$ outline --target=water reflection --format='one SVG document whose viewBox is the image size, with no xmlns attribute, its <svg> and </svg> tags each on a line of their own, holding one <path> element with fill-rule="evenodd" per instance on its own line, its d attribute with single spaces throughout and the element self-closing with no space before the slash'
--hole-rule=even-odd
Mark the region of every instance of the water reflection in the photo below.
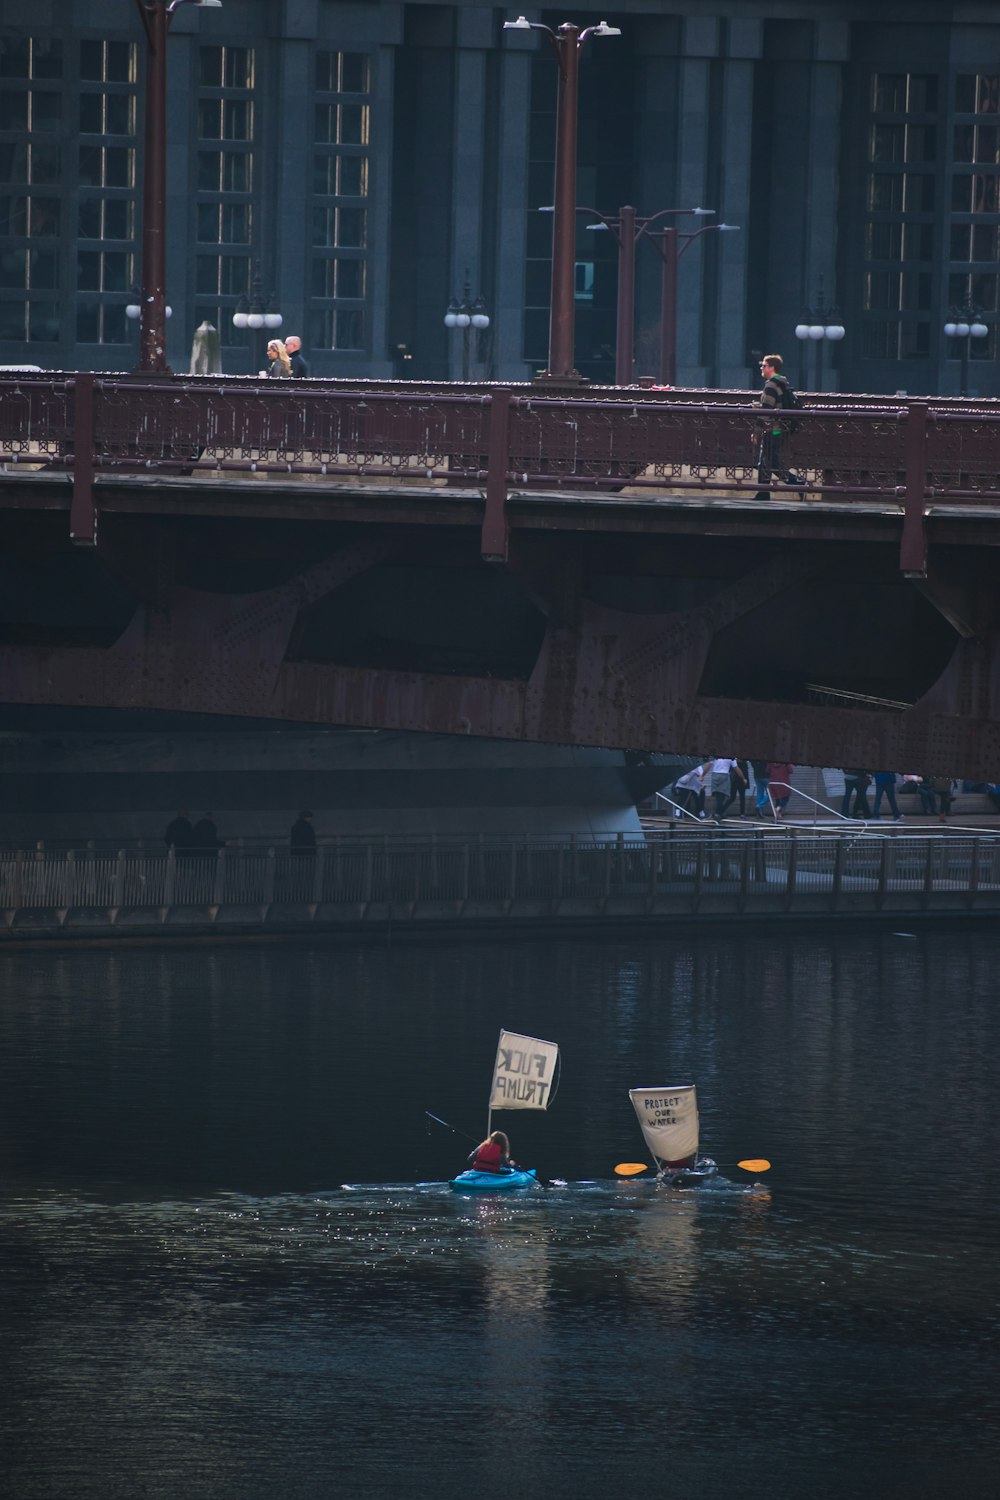
<svg viewBox="0 0 1000 1500">
<path fill-rule="evenodd" d="M 1000 1144 L 994 1060 L 1000 1047 L 993 938 L 713 934 L 630 944 L 517 943 L 354 951 L 330 947 L 0 954 L 0 1336 L 10 1371 L 3 1428 L 7 1490 L 19 1500 L 173 1500 L 185 1492 L 225 1500 L 312 1500 L 324 1496 L 505 1500 L 511 1491 L 572 1500 L 669 1487 L 703 1496 L 987 1497 L 995 1493 L 1000 1328 L 996 1248 L 1000 1217 L 991 1179 Z M 467 1149 L 422 1116 L 429 1107 L 472 1134 L 481 1115 L 499 1025 L 561 1041 L 564 1081 L 548 1115 L 515 1120 L 514 1155 L 569 1186 L 497 1199 L 459 1197 L 446 1187 Z M 757 1187 L 729 1167 L 707 1188 L 680 1192 L 611 1174 L 638 1146 L 627 1089 L 674 1075 L 698 1080 L 703 1147 L 723 1163 L 766 1154 L 775 1167 Z"/>
</svg>

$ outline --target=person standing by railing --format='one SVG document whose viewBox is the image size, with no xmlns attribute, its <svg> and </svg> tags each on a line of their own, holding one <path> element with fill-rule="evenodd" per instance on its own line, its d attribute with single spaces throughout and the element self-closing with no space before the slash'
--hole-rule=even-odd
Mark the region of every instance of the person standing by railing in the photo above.
<svg viewBox="0 0 1000 1500">
<path fill-rule="evenodd" d="M 316 836 L 312 821 L 314 816 L 311 810 L 301 811 L 290 833 L 290 847 L 293 854 L 297 855 L 314 856 L 316 851 Z"/>
<path fill-rule="evenodd" d="M 181 809 L 167 826 L 164 832 L 164 841 L 168 849 L 173 851 L 176 856 L 186 856 L 192 850 L 194 832 L 187 809 Z"/>
</svg>

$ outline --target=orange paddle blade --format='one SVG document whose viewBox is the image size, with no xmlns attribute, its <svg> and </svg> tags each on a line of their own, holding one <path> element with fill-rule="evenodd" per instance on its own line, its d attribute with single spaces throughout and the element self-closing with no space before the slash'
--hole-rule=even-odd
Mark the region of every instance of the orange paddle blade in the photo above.
<svg viewBox="0 0 1000 1500">
<path fill-rule="evenodd" d="M 633 1176 L 649 1170 L 646 1163 L 620 1163 L 613 1168 L 616 1175 L 625 1176 Z"/>
<path fill-rule="evenodd" d="M 769 1170 L 771 1166 L 771 1162 L 766 1159 L 746 1159 L 737 1163 L 738 1167 L 749 1172 L 761 1172 Z"/>
</svg>

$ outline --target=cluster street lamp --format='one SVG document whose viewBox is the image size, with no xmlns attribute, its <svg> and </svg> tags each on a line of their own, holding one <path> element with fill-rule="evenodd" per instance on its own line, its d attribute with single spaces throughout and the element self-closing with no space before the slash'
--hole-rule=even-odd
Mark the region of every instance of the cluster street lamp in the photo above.
<svg viewBox="0 0 1000 1500">
<path fill-rule="evenodd" d="M 263 368 L 267 342 L 275 331 L 282 326 L 283 320 L 282 314 L 273 308 L 275 298 L 273 292 L 265 297 L 263 293 L 259 273 L 255 271 L 249 298 L 245 295 L 240 298 L 232 319 L 234 326 L 239 329 L 266 330 L 262 351 L 256 365 L 257 370 Z M 251 336 L 249 352 L 254 353 L 255 339 Z"/>
<path fill-rule="evenodd" d="M 826 341 L 835 343 L 844 339 L 846 330 L 840 320 L 840 315 L 836 307 L 826 305 L 823 288 L 823 277 L 820 278 L 815 308 L 804 308 L 801 321 L 795 328 L 795 336 L 800 342 L 800 386 L 804 386 L 807 378 L 805 350 L 811 341 L 816 347 L 816 367 L 815 390 L 823 391 L 823 363 L 824 345 Z"/>
<path fill-rule="evenodd" d="M 660 246 L 655 232 L 650 234 L 651 227 L 665 217 L 675 215 L 712 216 L 715 211 L 698 207 L 691 209 L 667 208 L 647 217 L 638 218 L 633 207 L 627 205 L 620 208 L 617 216 L 604 215 L 598 210 L 582 208 L 576 210 L 597 218 L 600 222 L 586 226 L 591 231 L 607 230 L 615 235 L 619 246 L 615 380 L 616 385 L 630 385 L 633 379 L 635 299 L 635 257 L 637 242 L 647 233 L 659 250 Z M 730 228 L 723 224 L 705 228 Z M 661 324 L 661 344 L 663 335 Z"/>
<path fill-rule="evenodd" d="M 208 8 L 221 8 L 222 0 L 135 0 L 147 38 L 143 186 L 143 211 L 141 289 L 139 309 L 140 325 L 140 344 L 138 373 L 167 375 L 171 373 L 166 361 L 166 271 L 165 242 L 166 220 L 166 116 L 167 38 L 174 12 L 186 3 Z"/>
<path fill-rule="evenodd" d="M 540 31 L 546 35 L 554 51 L 559 71 L 556 125 L 552 267 L 548 363 L 543 380 L 563 384 L 583 384 L 583 379 L 574 366 L 575 289 L 574 284 L 579 60 L 580 52 L 590 37 L 620 36 L 620 30 L 603 22 L 581 29 L 573 23 L 563 23 L 556 32 L 542 23 L 530 22 L 522 14 L 517 20 L 504 22 L 503 30 Z"/>
<path fill-rule="evenodd" d="M 742 226 L 719 223 L 704 226 L 697 230 L 680 235 L 674 226 L 667 226 L 650 236 L 662 259 L 662 280 L 659 384 L 663 386 L 676 386 L 677 367 L 676 346 L 678 291 L 678 264 L 681 257 L 694 242 L 709 232 L 737 232 Z M 691 210 L 682 212 L 703 213 L 715 211 Z"/>
<path fill-rule="evenodd" d="M 960 396 L 964 397 L 968 396 L 968 372 L 970 353 L 970 339 L 975 338 L 985 338 L 989 331 L 988 327 L 982 320 L 982 309 L 976 305 L 968 302 L 960 306 L 951 306 L 950 311 L 950 320 L 944 325 L 943 332 L 948 338 L 957 338 L 961 340 L 960 356 L 961 360 L 960 387 Z"/>
<path fill-rule="evenodd" d="M 470 377 L 470 347 L 471 329 L 475 329 L 480 333 L 490 326 L 490 319 L 486 311 L 485 303 L 480 295 L 472 302 L 468 272 L 465 273 L 462 301 L 452 298 L 443 321 L 449 329 L 461 328 L 463 337 L 462 350 L 462 379 L 467 383 Z"/>
</svg>

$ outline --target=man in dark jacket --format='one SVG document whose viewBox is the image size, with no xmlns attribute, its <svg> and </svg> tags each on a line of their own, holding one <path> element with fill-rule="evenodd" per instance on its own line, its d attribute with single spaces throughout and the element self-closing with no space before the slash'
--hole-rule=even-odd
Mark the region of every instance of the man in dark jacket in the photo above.
<svg viewBox="0 0 1000 1500">
<path fill-rule="evenodd" d="M 304 378 L 309 376 L 309 366 L 301 352 L 301 340 L 299 336 L 291 335 L 285 342 L 286 351 L 289 357 L 292 378 Z"/>
<path fill-rule="evenodd" d="M 179 810 L 176 816 L 167 826 L 164 833 L 164 840 L 168 848 L 173 850 L 176 855 L 185 855 L 191 852 L 193 841 L 193 829 L 187 810 Z"/>
<path fill-rule="evenodd" d="M 301 855 L 314 855 L 316 848 L 316 836 L 312 823 L 313 813 L 307 810 L 301 812 L 290 833 L 290 846 L 293 853 Z"/>
<path fill-rule="evenodd" d="M 788 380 L 782 373 L 783 358 L 776 354 L 768 354 L 762 359 L 760 369 L 765 383 L 759 400 L 765 414 L 758 422 L 754 440 L 757 456 L 759 490 L 755 496 L 756 500 L 771 500 L 770 490 L 766 488 L 774 473 L 786 483 L 801 486 L 802 478 L 781 465 L 781 445 L 783 429 L 779 414 L 786 402 L 786 394 L 790 389 Z"/>
</svg>

